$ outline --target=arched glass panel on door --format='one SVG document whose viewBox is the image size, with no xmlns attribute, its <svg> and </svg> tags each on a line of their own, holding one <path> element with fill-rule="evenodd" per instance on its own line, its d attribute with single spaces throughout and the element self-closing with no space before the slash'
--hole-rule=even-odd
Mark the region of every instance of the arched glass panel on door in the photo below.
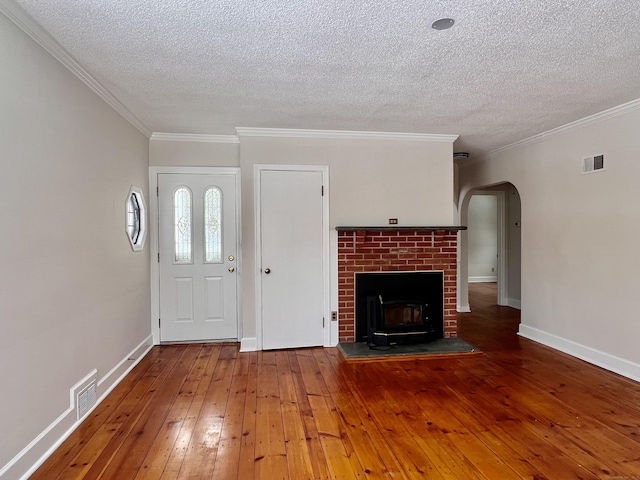
<svg viewBox="0 0 640 480">
<path fill-rule="evenodd" d="M 185 187 L 179 187 L 174 194 L 174 227 L 175 263 L 193 263 L 192 242 L 192 195 L 190 190 Z"/>
<path fill-rule="evenodd" d="M 210 263 L 222 263 L 222 211 L 221 207 L 222 203 L 222 193 L 220 189 L 216 187 L 210 187 L 205 191 L 204 200 L 204 221 L 205 243 L 205 262 Z"/>
</svg>

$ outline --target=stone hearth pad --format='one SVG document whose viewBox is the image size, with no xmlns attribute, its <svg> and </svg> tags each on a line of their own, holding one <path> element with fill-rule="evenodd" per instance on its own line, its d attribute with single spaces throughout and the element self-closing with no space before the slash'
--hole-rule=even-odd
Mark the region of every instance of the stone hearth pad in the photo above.
<svg viewBox="0 0 640 480">
<path fill-rule="evenodd" d="M 354 360 L 403 359 L 401 357 L 424 357 L 426 358 L 453 355 L 470 354 L 476 354 L 481 353 L 479 349 L 468 343 L 458 338 L 447 338 L 436 340 L 428 343 L 409 345 L 397 345 L 389 347 L 377 347 L 371 348 L 365 343 L 339 343 L 338 348 L 344 358 L 349 361 Z"/>
</svg>

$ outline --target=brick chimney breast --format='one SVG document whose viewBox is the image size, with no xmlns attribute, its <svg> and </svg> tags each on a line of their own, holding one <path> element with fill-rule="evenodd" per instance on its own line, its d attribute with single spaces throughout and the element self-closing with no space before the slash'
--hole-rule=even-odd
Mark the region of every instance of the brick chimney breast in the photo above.
<svg viewBox="0 0 640 480">
<path fill-rule="evenodd" d="M 338 339 L 340 343 L 355 341 L 355 272 L 428 271 L 442 271 L 444 280 L 443 319 L 444 338 L 457 337 L 456 303 L 457 277 L 457 257 L 458 231 L 467 227 L 336 227 L 338 234 L 338 302 L 339 306 L 338 325 L 339 332 Z"/>
</svg>

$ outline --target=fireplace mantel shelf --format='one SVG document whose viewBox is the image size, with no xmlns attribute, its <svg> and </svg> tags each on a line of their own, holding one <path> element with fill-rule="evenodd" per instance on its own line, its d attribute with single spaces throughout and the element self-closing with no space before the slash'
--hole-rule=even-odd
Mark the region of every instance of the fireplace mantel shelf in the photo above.
<svg viewBox="0 0 640 480">
<path fill-rule="evenodd" d="M 391 225 L 387 226 L 337 226 L 334 228 L 338 231 L 440 231 L 444 230 L 453 231 L 466 230 L 467 226 L 408 226 Z"/>
</svg>

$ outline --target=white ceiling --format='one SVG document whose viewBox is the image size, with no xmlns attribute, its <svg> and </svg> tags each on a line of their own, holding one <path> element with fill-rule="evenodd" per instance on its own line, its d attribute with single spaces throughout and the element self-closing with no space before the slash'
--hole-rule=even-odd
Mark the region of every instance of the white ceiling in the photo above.
<svg viewBox="0 0 640 480">
<path fill-rule="evenodd" d="M 475 156 L 640 97 L 640 0 L 404 0 L 46 0 L 14 0 L 152 132 L 234 135 L 236 127 L 262 127 L 418 133 L 461 135 L 454 145 L 454 151 L 467 151 Z M 454 17 L 455 27 L 442 32 L 430 28 L 433 21 L 442 17 Z"/>
</svg>

